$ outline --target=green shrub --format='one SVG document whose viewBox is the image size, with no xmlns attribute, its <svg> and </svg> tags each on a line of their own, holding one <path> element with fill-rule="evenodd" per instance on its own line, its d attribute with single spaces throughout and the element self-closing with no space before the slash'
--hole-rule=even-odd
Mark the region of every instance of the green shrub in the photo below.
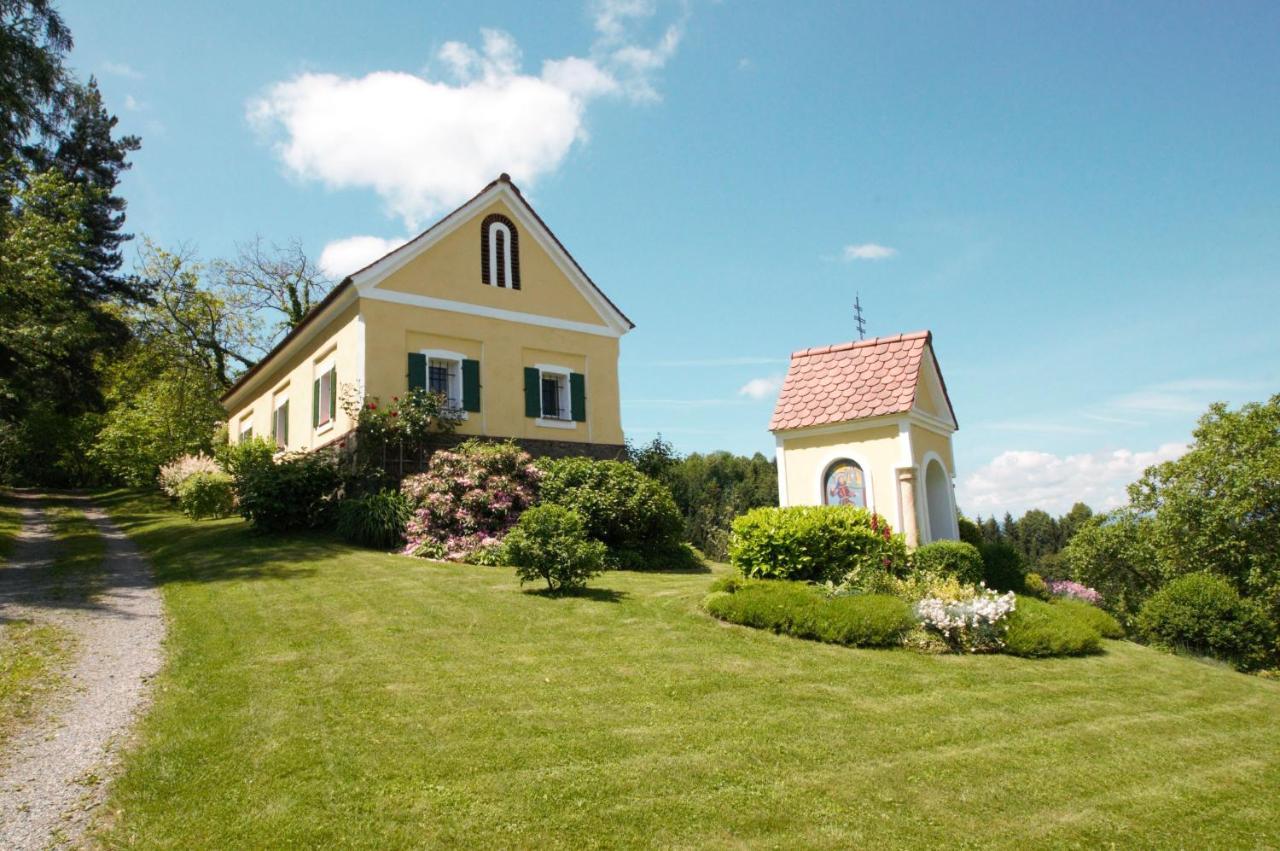
<svg viewBox="0 0 1280 851">
<path fill-rule="evenodd" d="M 980 549 L 982 565 L 982 581 L 992 590 L 1023 592 L 1025 585 L 1026 567 L 1022 556 L 1014 547 L 1002 542 L 991 542 L 983 545 Z"/>
<path fill-rule="evenodd" d="M 605 544 L 589 539 L 584 521 L 575 511 L 553 504 L 534 506 L 523 513 L 515 527 L 505 538 L 504 547 L 506 559 L 514 566 L 521 583 L 543 579 L 552 593 L 584 586 L 589 578 L 601 572 L 606 552 Z"/>
<path fill-rule="evenodd" d="M 726 592 L 731 593 L 740 589 L 746 580 L 738 574 L 727 574 L 716 579 L 710 587 L 710 592 Z"/>
<path fill-rule="evenodd" d="M 585 526 L 588 536 L 607 545 L 610 565 L 623 568 L 647 568 L 684 567 L 696 559 L 681 539 L 683 520 L 668 488 L 643 474 L 630 464 L 613 461 L 598 461 L 587 458 L 541 459 L 537 464 L 543 472 L 540 487 L 541 503 L 560 506 L 577 512 Z"/>
<path fill-rule="evenodd" d="M 1139 632 L 1156 646 L 1218 658 L 1246 671 L 1264 667 L 1275 659 L 1275 626 L 1270 622 L 1261 606 L 1241 596 L 1225 578 L 1206 573 L 1193 573 L 1174 579 L 1153 595 L 1141 608 L 1137 619 Z"/>
<path fill-rule="evenodd" d="M 1061 610 L 1068 611 L 1071 615 L 1087 624 L 1097 631 L 1103 639 L 1121 639 L 1125 637 L 1125 630 L 1118 620 L 1107 612 L 1091 604 L 1084 601 L 1066 597 L 1059 597 L 1053 600 L 1052 605 Z"/>
<path fill-rule="evenodd" d="M 277 461 L 251 448 L 225 465 L 234 478 L 240 513 L 246 520 L 263 531 L 273 532 L 316 527 L 324 523 L 336 502 L 342 480 L 332 457 L 317 453 L 287 455 Z"/>
<path fill-rule="evenodd" d="M 717 582 L 702 605 L 713 616 L 725 621 L 806 639 L 851 646 L 870 647 L 898 646 L 915 624 L 910 605 L 896 598 L 882 595 L 849 595 L 828 598 L 808 583 L 768 580 L 741 580 L 735 584 Z"/>
<path fill-rule="evenodd" d="M 745 577 L 841 582 L 851 588 L 863 588 L 885 574 L 899 575 L 905 572 L 907 561 L 905 544 L 901 536 L 895 534 L 883 519 L 865 509 L 848 506 L 800 506 L 783 508 L 756 508 L 734 520 L 729 550 L 731 561 Z"/>
<path fill-rule="evenodd" d="M 187 476 L 177 487 L 178 504 L 182 511 L 194 520 L 229 516 L 235 509 L 235 496 L 233 479 L 229 474 L 218 472 L 199 472 Z"/>
<path fill-rule="evenodd" d="M 1027 657 L 1078 656 L 1101 652 L 1100 633 L 1085 620 L 1075 615 L 1069 610 L 1030 597 L 1020 596 L 1017 600 L 1016 609 L 1009 615 L 1004 640 L 1004 652 L 1011 655 Z"/>
<path fill-rule="evenodd" d="M 968 585 L 976 585 L 983 580 L 983 559 L 978 549 L 971 544 L 959 541 L 944 540 L 930 543 L 919 547 L 911 554 L 911 560 L 913 572 L 942 577 L 953 577 Z"/>
<path fill-rule="evenodd" d="M 337 531 L 345 540 L 358 545 L 387 550 L 401 546 L 404 541 L 405 525 L 410 515 L 408 500 L 398 491 L 384 490 L 367 496 L 346 499 L 339 503 L 338 510 Z"/>
<path fill-rule="evenodd" d="M 1024 590 L 1027 595 L 1044 600 L 1048 600 L 1051 595 L 1048 585 L 1039 573 L 1032 572 L 1027 574 L 1024 578 Z"/>
</svg>

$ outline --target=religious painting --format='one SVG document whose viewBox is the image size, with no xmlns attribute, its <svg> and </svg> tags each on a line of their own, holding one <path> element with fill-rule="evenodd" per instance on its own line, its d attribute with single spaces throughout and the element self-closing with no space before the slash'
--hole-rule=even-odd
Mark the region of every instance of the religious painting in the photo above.
<svg viewBox="0 0 1280 851">
<path fill-rule="evenodd" d="M 824 502 L 828 505 L 851 505 L 859 507 L 866 507 L 866 492 L 864 472 L 858 464 L 848 460 L 835 461 L 828 469 L 824 483 Z"/>
</svg>

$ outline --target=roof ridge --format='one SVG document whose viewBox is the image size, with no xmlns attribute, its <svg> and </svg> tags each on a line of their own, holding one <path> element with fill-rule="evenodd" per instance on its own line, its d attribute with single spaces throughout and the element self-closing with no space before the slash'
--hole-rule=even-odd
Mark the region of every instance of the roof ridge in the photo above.
<svg viewBox="0 0 1280 851">
<path fill-rule="evenodd" d="M 843 342 L 793 351 L 791 355 L 793 359 L 803 357 L 874 346 L 920 339 L 930 340 L 931 336 L 931 330 L 925 329 L 911 332 L 888 335 L 861 340 Z"/>
</svg>

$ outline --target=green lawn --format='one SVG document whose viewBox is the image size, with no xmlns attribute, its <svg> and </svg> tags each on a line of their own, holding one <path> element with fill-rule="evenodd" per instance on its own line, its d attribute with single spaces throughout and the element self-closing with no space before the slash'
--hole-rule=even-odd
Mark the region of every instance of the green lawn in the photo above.
<svg viewBox="0 0 1280 851">
<path fill-rule="evenodd" d="M 1003 656 L 931 657 L 904 651 L 863 651 L 806 642 L 718 623 L 697 608 L 710 575 L 606 573 L 586 596 L 558 599 L 521 592 L 510 570 L 437 564 L 349 548 L 316 536 L 275 539 L 254 535 L 238 520 L 191 524 L 157 501 L 118 493 L 103 497 L 116 518 L 155 561 L 171 619 L 168 667 L 159 679 L 155 706 L 112 794 L 105 844 L 131 847 L 742 846 L 1276 846 L 1280 840 L 1280 684 L 1124 643 L 1108 642 L 1105 656 L 1036 662 Z"/>
<path fill-rule="evenodd" d="M 3 490 L 0 490 L 0 565 L 7 559 L 22 524 L 22 518 L 19 509 L 9 494 Z"/>
</svg>

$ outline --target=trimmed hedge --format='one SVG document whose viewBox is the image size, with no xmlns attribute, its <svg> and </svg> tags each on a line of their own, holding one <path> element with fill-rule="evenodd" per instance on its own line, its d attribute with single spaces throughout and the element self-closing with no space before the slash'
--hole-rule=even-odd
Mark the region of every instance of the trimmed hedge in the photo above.
<svg viewBox="0 0 1280 851">
<path fill-rule="evenodd" d="M 741 625 L 763 629 L 800 638 L 857 647 L 899 647 L 916 622 L 909 605 L 899 599 L 884 595 L 854 595 L 829 598 L 807 583 L 766 580 L 749 581 L 721 582 L 716 586 L 736 589 L 712 592 L 704 602 L 704 608 L 716 618 Z"/>
<path fill-rule="evenodd" d="M 837 582 L 864 575 L 889 573 L 899 576 L 908 564 L 905 544 L 901 535 L 894 534 L 886 521 L 865 509 L 848 506 L 801 506 L 782 508 L 756 508 L 733 521 L 729 551 L 731 563 L 746 577 Z"/>
<path fill-rule="evenodd" d="M 1101 652 L 1100 634 L 1087 620 L 1067 608 L 1020 595 L 1017 599 L 1015 611 L 1008 616 L 1003 652 L 1010 655 L 1028 657 L 1078 656 Z"/>
<path fill-rule="evenodd" d="M 911 556 L 913 571 L 939 577 L 952 577 L 967 585 L 975 585 L 983 580 L 984 563 L 978 548 L 971 544 L 959 541 L 944 540 L 930 543 L 917 548 Z"/>
<path fill-rule="evenodd" d="M 1102 638 L 1111 639 L 1121 639 L 1125 637 L 1125 630 L 1116 618 L 1107 612 L 1084 601 L 1060 597 L 1053 600 L 1051 604 L 1059 609 L 1068 611 L 1074 617 L 1088 624 L 1098 632 Z"/>
<path fill-rule="evenodd" d="M 1175 579 L 1153 595 L 1143 606 L 1138 615 L 1138 629 L 1147 640 L 1165 649 L 1180 650 L 1221 659 L 1244 671 L 1265 667 L 1276 660 L 1276 631 L 1262 607 L 1253 601 L 1242 597 L 1226 579 L 1209 573 L 1193 573 Z"/>
</svg>

